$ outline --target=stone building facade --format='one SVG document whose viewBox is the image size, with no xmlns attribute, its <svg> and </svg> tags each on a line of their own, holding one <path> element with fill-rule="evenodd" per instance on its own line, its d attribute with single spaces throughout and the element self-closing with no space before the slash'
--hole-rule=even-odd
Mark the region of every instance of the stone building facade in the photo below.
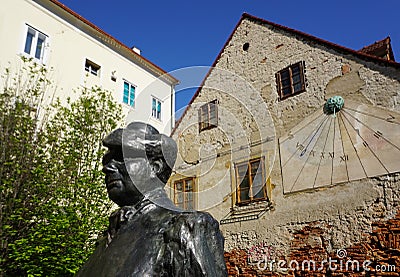
<svg viewBox="0 0 400 277">
<path fill-rule="evenodd" d="M 355 51 L 250 15 L 244 14 L 227 41 L 191 102 L 173 131 L 172 136 L 178 142 L 179 154 L 169 185 L 170 197 L 181 207 L 208 211 L 219 221 L 224 234 L 228 268 L 231 276 L 270 276 L 288 273 L 284 265 L 262 268 L 266 261 L 285 259 L 290 273 L 296 276 L 327 276 L 334 271 L 325 266 L 318 270 L 318 263 L 331 257 L 343 262 L 369 258 L 375 262 L 369 268 L 380 263 L 391 267 L 393 276 L 400 270 L 399 257 L 400 230 L 398 221 L 400 189 L 400 64 L 394 61 L 389 39 L 376 43 L 384 53 L 374 57 L 373 45 L 364 51 Z M 301 263 L 304 259 L 316 261 L 316 270 L 302 270 Z M 364 271 L 353 269 L 335 271 L 342 276 Z M 300 262 L 296 270 L 296 263 L 288 264 L 290 259 Z"/>
</svg>

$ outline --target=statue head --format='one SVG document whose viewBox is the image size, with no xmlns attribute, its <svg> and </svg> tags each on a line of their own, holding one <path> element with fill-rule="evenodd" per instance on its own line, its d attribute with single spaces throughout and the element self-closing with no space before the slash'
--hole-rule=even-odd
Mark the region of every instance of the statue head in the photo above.
<svg viewBox="0 0 400 277">
<path fill-rule="evenodd" d="M 105 182 L 110 199 L 120 206 L 126 206 L 133 205 L 141 201 L 144 197 L 148 196 L 157 189 L 163 188 L 171 174 L 173 166 L 175 162 L 177 153 L 177 147 L 175 141 L 169 137 L 159 133 L 154 127 L 148 124 L 140 122 L 132 122 L 125 128 L 120 128 L 113 131 L 103 140 L 103 145 L 109 148 L 103 158 L 103 171 L 106 175 Z"/>
</svg>

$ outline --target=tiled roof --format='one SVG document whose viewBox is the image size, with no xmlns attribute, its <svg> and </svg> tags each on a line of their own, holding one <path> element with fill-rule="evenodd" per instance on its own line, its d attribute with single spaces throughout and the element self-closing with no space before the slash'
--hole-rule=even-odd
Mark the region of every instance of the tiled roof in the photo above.
<svg viewBox="0 0 400 277">
<path fill-rule="evenodd" d="M 155 74 L 159 76 L 163 76 L 167 79 L 173 84 L 180 83 L 177 79 L 147 59 L 137 53 L 132 49 L 104 31 L 86 19 L 63 4 L 57 0 L 50 0 L 48 1 L 54 4 L 86 25 L 93 29 L 108 40 L 111 40 L 115 44 L 119 45 L 123 49 L 128 52 L 130 56 Z M 37 2 L 43 2 L 42 0 Z"/>
<path fill-rule="evenodd" d="M 390 37 L 386 37 L 385 39 L 378 41 L 377 41 L 370 45 L 366 46 L 359 50 L 359 52 L 360 52 L 376 56 L 388 60 L 395 61 L 394 55 L 392 50 Z"/>
<path fill-rule="evenodd" d="M 175 125 L 175 128 L 171 131 L 171 137 L 180 124 L 183 118 L 186 114 L 191 105 L 198 95 L 205 81 L 208 77 L 211 72 L 212 68 L 215 67 L 221 56 L 224 50 L 232 38 L 235 32 L 244 19 L 248 19 L 253 21 L 257 23 L 269 25 L 292 34 L 297 35 L 306 39 L 314 41 L 329 48 L 334 49 L 339 52 L 346 54 L 351 54 L 361 59 L 385 65 L 394 67 L 400 69 L 400 63 L 398 63 L 393 60 L 388 60 L 374 55 L 370 53 L 367 53 L 351 49 L 328 41 L 294 29 L 281 25 L 277 24 L 255 16 L 251 15 L 247 13 L 243 13 L 241 18 L 237 24 L 227 40 L 219 53 L 210 69 L 204 78 L 201 84 L 193 96 L 185 110 Z"/>
</svg>

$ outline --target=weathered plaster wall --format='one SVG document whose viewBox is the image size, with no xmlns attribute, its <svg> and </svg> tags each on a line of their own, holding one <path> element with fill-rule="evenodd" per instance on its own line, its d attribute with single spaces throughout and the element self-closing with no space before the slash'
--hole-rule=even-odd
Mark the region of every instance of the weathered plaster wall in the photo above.
<svg viewBox="0 0 400 277">
<path fill-rule="evenodd" d="M 272 149 L 277 149 L 276 139 L 261 150 L 251 146 L 245 151 L 232 151 L 232 144 L 244 145 L 243 141 L 250 145 L 259 138 L 271 135 L 271 124 L 254 124 L 272 119 L 275 127 L 275 138 L 284 135 L 287 131 L 324 104 L 327 98 L 333 95 L 340 95 L 347 99 L 382 107 L 399 112 L 400 80 L 400 71 L 393 67 L 358 58 L 348 53 L 342 53 L 267 25 L 261 25 L 245 18 L 238 27 L 216 64 L 216 68 L 226 70 L 240 76 L 259 94 L 269 111 L 269 115 L 264 114 L 262 105 L 256 105 L 257 101 L 251 102 L 249 94 L 235 86 L 234 78 L 224 79 L 211 73 L 204 86 L 212 87 L 212 83 L 224 83 L 217 91 L 207 88 L 203 88 L 173 135 L 178 143 L 181 156 L 175 167 L 189 175 L 200 176 L 197 180 L 200 192 L 204 187 L 213 188 L 209 194 L 198 194 L 198 208 L 207 210 L 219 220 L 227 214 L 234 205 L 234 162 L 243 160 L 245 156 L 252 157 L 266 155 L 270 157 L 272 189 L 271 201 L 274 207 L 258 220 L 221 225 L 226 241 L 226 250 L 239 249 L 246 249 L 262 241 L 280 248 L 289 256 L 294 233 L 312 223 L 317 223 L 323 230 L 326 251 L 347 247 L 361 241 L 363 234 L 370 232 L 372 222 L 377 219 L 387 219 L 393 216 L 398 208 L 400 184 L 398 175 L 387 176 L 352 182 L 314 191 L 283 195 L 278 152 L 274 157 Z M 306 91 L 298 95 L 279 101 L 275 81 L 275 73 L 291 64 L 305 60 L 307 85 Z M 200 105 L 217 98 L 226 114 L 220 113 L 219 128 L 198 133 L 197 112 Z M 199 158 L 202 154 L 214 158 L 203 164 Z M 243 43 L 250 43 L 247 51 L 243 50 Z M 230 155 L 218 155 L 230 150 Z"/>
</svg>

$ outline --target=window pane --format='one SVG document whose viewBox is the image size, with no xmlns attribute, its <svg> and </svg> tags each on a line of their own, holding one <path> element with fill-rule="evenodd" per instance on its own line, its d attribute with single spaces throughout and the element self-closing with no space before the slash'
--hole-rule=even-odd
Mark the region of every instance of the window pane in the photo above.
<svg viewBox="0 0 400 277">
<path fill-rule="evenodd" d="M 181 191 L 182 191 L 182 182 L 179 182 L 175 184 L 175 189 Z"/>
<path fill-rule="evenodd" d="M 183 201 L 183 193 L 182 192 L 178 192 L 177 194 L 176 192 L 176 203 L 182 203 Z"/>
<path fill-rule="evenodd" d="M 240 199 L 241 203 L 242 201 L 246 201 L 250 200 L 249 191 L 249 189 L 241 189 L 240 192 Z"/>
<path fill-rule="evenodd" d="M 191 210 L 195 209 L 194 208 L 193 205 L 193 201 L 191 201 L 187 202 L 187 204 L 186 209 Z"/>
<path fill-rule="evenodd" d="M 218 119 L 215 115 L 214 117 L 210 119 L 210 125 L 216 127 L 214 126 L 218 126 Z"/>
<path fill-rule="evenodd" d="M 300 83 L 296 83 L 298 84 L 294 84 L 294 92 L 298 92 L 302 90 L 302 84 Z"/>
<path fill-rule="evenodd" d="M 283 88 L 282 93 L 283 91 L 283 96 L 286 96 L 292 94 L 291 87 L 285 87 L 287 88 Z"/>
<path fill-rule="evenodd" d="M 42 58 L 43 49 L 44 45 L 44 41 L 45 41 L 43 37 L 39 35 L 37 42 L 37 44 L 35 54 L 35 58 L 40 59 Z"/>
<path fill-rule="evenodd" d="M 259 168 L 260 162 L 261 161 L 255 161 L 251 163 L 251 175 L 255 175 L 257 172 Z M 260 167 L 260 173 L 262 169 Z"/>
<path fill-rule="evenodd" d="M 192 181 L 193 180 L 187 180 L 185 186 L 185 191 L 192 191 L 193 190 Z"/>
<path fill-rule="evenodd" d="M 250 186 L 250 184 L 248 175 L 246 175 L 241 181 L 239 188 L 241 189 L 245 188 L 249 188 Z"/>
<path fill-rule="evenodd" d="M 93 75 L 97 76 L 98 74 L 98 69 L 93 67 L 93 66 L 90 67 L 90 71 Z"/>
<path fill-rule="evenodd" d="M 161 119 L 161 102 L 157 101 L 157 117 L 156 115 L 157 119 Z"/>
<path fill-rule="evenodd" d="M 129 104 L 130 106 L 134 106 L 135 94 L 135 87 L 131 85 L 130 87 Z"/>
<path fill-rule="evenodd" d="M 153 98 L 152 101 L 152 116 L 155 117 L 156 117 L 156 108 L 157 102 L 156 104 L 156 99 Z"/>
<path fill-rule="evenodd" d="M 128 104 L 129 94 L 129 84 L 126 82 L 124 82 L 123 98 L 123 102 L 127 104 Z"/>
<path fill-rule="evenodd" d="M 286 87 L 290 86 L 291 82 L 290 84 L 290 79 L 285 79 L 287 80 L 283 80 L 281 81 L 282 87 Z"/>
<path fill-rule="evenodd" d="M 288 79 L 290 78 L 289 70 L 285 70 L 280 73 L 281 75 L 281 80 Z"/>
<path fill-rule="evenodd" d="M 301 81 L 300 76 L 300 74 L 293 75 L 293 76 L 292 80 L 293 78 L 293 83 L 297 83 Z"/>
<path fill-rule="evenodd" d="M 253 192 L 255 195 L 254 194 L 253 199 L 264 199 L 265 197 L 264 187 L 259 187 L 261 188 L 257 188 L 256 190 L 253 190 Z"/>
<path fill-rule="evenodd" d="M 301 73 L 300 72 L 300 68 L 298 63 L 296 66 L 295 64 L 292 68 L 292 75 L 297 74 Z"/>
<path fill-rule="evenodd" d="M 261 172 L 255 176 L 253 182 L 252 187 L 253 199 L 264 198 L 264 184 L 262 176 L 262 174 Z"/>
<path fill-rule="evenodd" d="M 33 32 L 30 28 L 27 33 L 27 35 L 25 45 L 24 52 L 28 54 L 30 54 L 31 50 L 32 43 L 34 36 L 34 30 Z"/>
</svg>

